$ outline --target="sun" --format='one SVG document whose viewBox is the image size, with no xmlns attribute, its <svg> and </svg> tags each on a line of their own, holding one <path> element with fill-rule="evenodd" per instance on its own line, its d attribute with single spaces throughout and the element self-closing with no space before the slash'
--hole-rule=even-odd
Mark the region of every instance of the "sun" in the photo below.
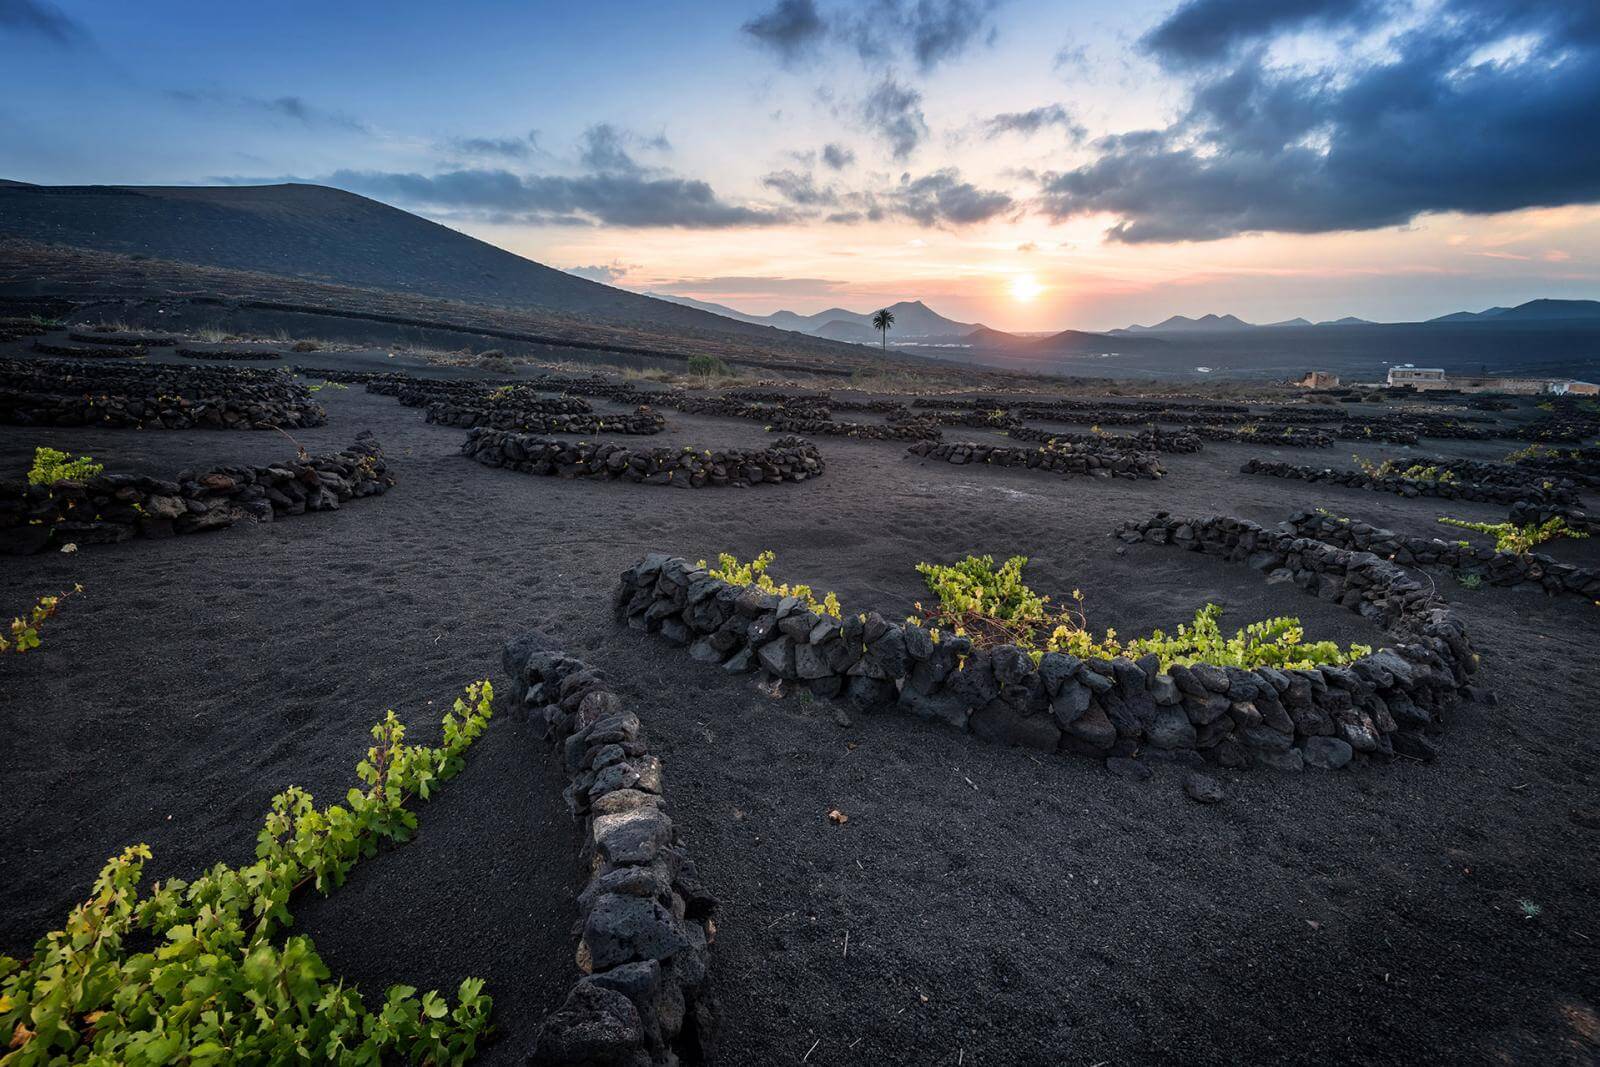
<svg viewBox="0 0 1600 1067">
<path fill-rule="evenodd" d="M 1042 287 L 1033 275 L 1025 273 L 1014 276 L 1010 283 L 1010 291 L 1013 299 L 1022 303 L 1032 302 L 1042 291 Z"/>
</svg>

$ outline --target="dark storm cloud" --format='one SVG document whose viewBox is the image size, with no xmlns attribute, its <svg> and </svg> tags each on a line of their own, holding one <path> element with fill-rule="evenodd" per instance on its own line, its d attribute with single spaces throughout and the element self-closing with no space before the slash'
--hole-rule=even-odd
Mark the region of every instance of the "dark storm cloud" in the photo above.
<svg viewBox="0 0 1600 1067">
<path fill-rule="evenodd" d="M 962 53 L 979 40 L 992 42 L 995 31 L 989 20 L 998 0 L 874 0 L 870 3 L 847 5 L 824 14 L 812 0 L 780 0 L 768 11 L 743 23 L 742 31 L 776 54 L 785 65 L 792 65 L 819 52 L 823 44 L 831 40 L 854 47 L 864 60 L 881 61 L 904 53 L 924 72 Z"/>
<path fill-rule="evenodd" d="M 338 171 L 326 178 L 327 183 L 388 201 L 477 214 L 494 220 L 532 224 L 599 224 L 635 227 L 667 227 L 707 229 L 778 224 L 792 219 L 788 212 L 748 208 L 721 200 L 705 181 L 671 177 L 649 177 L 632 173 L 598 173 L 575 176 L 521 175 L 498 169 L 464 169 L 432 175 L 363 171 Z"/>
<path fill-rule="evenodd" d="M 741 28 L 761 45 L 775 52 L 785 64 L 792 64 L 812 52 L 828 34 L 828 27 L 812 0 L 780 0 L 770 11 L 746 21 Z"/>
<path fill-rule="evenodd" d="M 1087 131 L 1072 119 L 1069 113 L 1059 104 L 1050 104 L 1025 111 L 997 114 L 982 123 L 986 136 L 992 138 L 1005 133 L 1016 133 L 1026 136 L 1031 136 L 1048 127 L 1060 127 L 1071 141 L 1082 141 Z"/>
<path fill-rule="evenodd" d="M 73 47 L 89 42 L 89 34 L 82 24 L 71 18 L 54 5 L 43 0 L 0 0 L 0 30 L 43 38 L 62 46 Z"/>
<path fill-rule="evenodd" d="M 1229 70 L 1207 73 L 1194 84 L 1189 110 L 1179 122 L 1164 130 L 1143 131 L 1097 141 L 1098 159 L 1078 169 L 1042 175 L 1041 208 L 1056 218 L 1104 212 L 1120 218 L 1108 236 L 1129 243 L 1214 239 L 1258 231 L 1309 233 L 1400 225 L 1428 212 L 1487 213 L 1600 201 L 1600 139 L 1593 136 L 1594 116 L 1600 113 L 1600 5 L 1514 0 L 1448 0 L 1425 25 L 1396 32 L 1384 57 L 1349 69 L 1337 80 L 1266 68 L 1259 53 L 1251 53 Z M 1505 59 L 1480 58 L 1498 45 Z"/>
<path fill-rule="evenodd" d="M 891 74 L 883 80 L 861 104 L 861 115 L 866 124 L 887 141 L 895 159 L 905 159 L 929 133 L 921 107 L 922 95 L 917 90 L 900 85 Z"/>
<path fill-rule="evenodd" d="M 835 143 L 829 143 L 822 149 L 822 162 L 833 170 L 842 170 L 854 162 L 855 154 L 851 149 Z"/>
<path fill-rule="evenodd" d="M 1364 24 L 1374 21 L 1380 13 L 1380 0 L 1187 0 L 1140 40 L 1144 49 L 1167 65 L 1180 66 L 1218 61 L 1250 44 L 1277 34 L 1306 28 Z"/>
</svg>

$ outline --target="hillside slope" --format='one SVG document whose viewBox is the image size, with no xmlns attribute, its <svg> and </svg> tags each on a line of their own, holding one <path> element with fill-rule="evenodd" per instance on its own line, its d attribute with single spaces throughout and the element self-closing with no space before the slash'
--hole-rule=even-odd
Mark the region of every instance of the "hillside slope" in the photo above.
<svg viewBox="0 0 1600 1067">
<path fill-rule="evenodd" d="M 537 309 L 622 326 L 646 326 L 793 344 L 812 351 L 825 351 L 826 342 L 759 326 L 599 284 L 538 263 L 404 211 L 342 190 L 303 184 L 238 187 L 179 187 L 43 186 L 0 182 L 0 236 L 346 285 L 381 289 L 515 309 Z"/>
</svg>

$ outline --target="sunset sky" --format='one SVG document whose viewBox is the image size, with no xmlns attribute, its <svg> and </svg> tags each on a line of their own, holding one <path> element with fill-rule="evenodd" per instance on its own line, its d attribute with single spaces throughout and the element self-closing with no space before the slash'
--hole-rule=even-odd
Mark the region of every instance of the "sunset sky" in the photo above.
<svg viewBox="0 0 1600 1067">
<path fill-rule="evenodd" d="M 950 317 L 1013 330 L 1098 329 L 1216 310 L 1263 322 L 1298 316 L 1406 320 L 1546 296 L 1600 298 L 1600 9 L 1590 0 L 1132 0 L 1114 4 L 1024 0 L 721 0 L 697 3 L 252 3 L 0 0 L 0 177 L 43 183 L 191 184 L 317 181 L 379 198 L 548 264 L 632 289 L 688 295 L 762 313 L 921 299 Z"/>
</svg>

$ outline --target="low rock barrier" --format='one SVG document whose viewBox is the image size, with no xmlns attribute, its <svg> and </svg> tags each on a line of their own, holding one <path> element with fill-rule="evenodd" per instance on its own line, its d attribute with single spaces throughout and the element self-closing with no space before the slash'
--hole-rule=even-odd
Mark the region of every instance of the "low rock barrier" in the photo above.
<svg viewBox="0 0 1600 1067">
<path fill-rule="evenodd" d="M 1242 466 L 1241 472 L 1314 482 L 1327 482 L 1348 487 L 1395 493 L 1408 497 L 1431 497 L 1503 504 L 1523 502 L 1548 503 L 1577 503 L 1577 493 L 1571 486 L 1503 485 L 1453 480 L 1449 481 L 1403 477 L 1397 474 L 1377 476 L 1362 470 L 1343 470 L 1252 458 Z"/>
<path fill-rule="evenodd" d="M 0 423 L 16 425 L 95 426 L 160 429 L 223 429 L 253 430 L 318 426 L 326 422 L 325 410 L 314 401 L 310 392 L 281 371 L 245 368 L 151 364 L 107 364 L 91 362 L 44 363 L 30 360 L 0 360 Z"/>
<path fill-rule="evenodd" d="M 1444 566 L 1466 575 L 1475 575 L 1492 585 L 1541 590 L 1549 594 L 1570 593 L 1594 599 L 1600 598 L 1600 570 L 1563 563 L 1546 554 L 1498 552 L 1455 541 L 1407 536 L 1363 522 L 1302 510 L 1286 521 L 1298 534 L 1338 546 L 1372 553 L 1401 565 Z"/>
<path fill-rule="evenodd" d="M 1539 504 L 1528 502 L 1520 502 L 1511 506 L 1509 521 L 1521 525 L 1540 525 L 1556 517 L 1561 517 L 1568 527 L 1594 536 L 1600 534 L 1600 518 L 1593 517 L 1575 507 Z"/>
<path fill-rule="evenodd" d="M 1419 444 L 1419 436 L 1416 432 L 1406 429 L 1369 423 L 1345 423 L 1335 428 L 1335 436 L 1341 440 L 1376 442 L 1412 446 Z"/>
<path fill-rule="evenodd" d="M 908 449 L 909 453 L 919 457 L 958 465 L 967 464 L 1036 470 L 1065 475 L 1084 475 L 1103 478 L 1158 479 L 1166 475 L 1155 453 L 1119 451 L 1101 443 L 1083 444 L 1058 441 L 1037 449 L 1013 448 L 972 443 L 945 443 L 919 442 Z"/>
<path fill-rule="evenodd" d="M 72 331 L 68 336 L 70 341 L 95 346 L 152 347 L 171 347 L 177 343 L 175 338 L 167 337 L 109 333 L 84 332 Z"/>
<path fill-rule="evenodd" d="M 471 430 L 462 448 L 463 454 L 485 465 L 512 469 L 533 474 L 605 480 L 625 479 L 637 483 L 687 488 L 755 485 L 802 481 L 822 474 L 826 468 L 822 455 L 811 442 L 799 437 L 783 437 L 762 449 L 691 450 L 666 448 L 636 449 L 613 443 L 559 441 L 479 427 Z"/>
<path fill-rule="evenodd" d="M 1197 453 L 1203 450 L 1204 444 L 1200 436 L 1188 429 L 1164 430 L 1154 427 L 1143 430 L 1133 435 L 1101 434 L 1043 430 L 1031 427 L 1018 427 L 1005 430 L 1006 435 L 1016 440 L 1094 446 L 1098 445 L 1110 449 L 1134 452 L 1161 452 L 1175 454 Z"/>
<path fill-rule="evenodd" d="M 34 352 L 49 356 L 79 359 L 121 359 L 147 356 L 148 350 L 142 346 L 88 345 L 68 345 L 35 341 L 31 347 Z"/>
<path fill-rule="evenodd" d="M 1083 660 L 1063 653 L 1046 653 L 1037 663 L 1014 645 L 978 649 L 965 637 L 947 635 L 938 640 L 921 625 L 891 623 L 876 612 L 832 617 L 815 613 L 798 600 L 728 583 L 682 559 L 654 553 L 622 573 L 615 597 L 616 616 L 630 627 L 687 647 L 692 658 L 734 674 L 758 671 L 867 712 L 892 708 L 998 742 L 1107 759 L 1145 754 L 1183 762 L 1299 770 L 1306 765 L 1333 770 L 1360 759 L 1435 758 L 1432 735 L 1464 690 L 1477 662 L 1463 627 L 1444 602 L 1392 563 L 1230 517 L 1184 522 L 1163 517 L 1123 528 L 1124 540 L 1180 544 L 1282 575 L 1310 593 L 1336 601 L 1387 628 L 1398 642 L 1346 665 L 1289 670 L 1173 665 L 1163 670 L 1157 657 Z"/>
<path fill-rule="evenodd" d="M 889 417 L 892 424 L 914 424 L 930 422 L 943 426 L 956 426 L 1005 432 L 1022 428 L 1024 424 L 1021 419 L 1011 415 L 1001 407 L 990 410 L 926 411 L 921 409 L 914 413 L 908 410 L 903 413 L 893 413 Z"/>
<path fill-rule="evenodd" d="M 817 417 L 810 413 L 775 412 L 770 420 L 768 428 L 776 432 L 800 434 L 811 436 L 838 436 L 870 440 L 939 440 L 943 434 L 937 423 L 921 419 L 894 424 L 839 422 Z"/>
<path fill-rule="evenodd" d="M 1568 479 L 1578 486 L 1591 487 L 1600 487 L 1600 448 L 1589 447 L 1555 451 L 1547 453 L 1521 456 L 1514 461 L 1515 466 L 1546 478 Z"/>
<path fill-rule="evenodd" d="M 473 406 L 438 403 L 427 407 L 426 422 L 464 428 L 485 427 L 497 430 L 536 434 L 556 433 L 650 435 L 661 433 L 666 426 L 664 417 L 644 405 L 630 413 L 605 414 L 540 411 L 536 404 L 524 405 Z"/>
<path fill-rule="evenodd" d="M 654 753 L 638 716 L 625 708 L 599 672 L 560 652 L 548 650 L 536 634 L 506 644 L 502 663 L 511 680 L 511 701 L 542 721 L 570 779 L 564 794 L 573 816 L 583 822 L 581 863 L 589 878 L 578 898 L 576 962 L 582 975 L 559 1008 L 546 1017 L 528 1063 L 574 1067 L 672 1067 L 709 1062 L 718 1018 L 708 977 L 718 901 L 705 887 L 669 813 L 661 758 Z"/>
<path fill-rule="evenodd" d="M 14 341 L 26 337 L 42 336 L 51 331 L 48 327 L 33 319 L 13 316 L 0 316 L 0 341 Z"/>
<path fill-rule="evenodd" d="M 246 349 L 197 349 L 189 347 L 178 347 L 175 352 L 178 356 L 195 359 L 225 361 L 269 361 L 281 358 L 281 353 L 274 351 Z"/>
<path fill-rule="evenodd" d="M 340 508 L 345 501 L 385 493 L 395 482 L 373 435 L 364 431 L 348 449 L 331 455 L 307 456 L 266 467 L 227 466 L 203 472 L 183 471 L 170 480 L 107 473 L 82 481 L 62 481 L 46 486 L 17 481 L 0 482 L 0 551 L 12 555 L 28 554 L 63 545 L 118 543 L 137 537 L 162 538 L 226 528 L 245 518 L 267 523 L 281 517 Z"/>
<path fill-rule="evenodd" d="M 1206 440 L 1239 442 L 1274 447 L 1328 448 L 1333 446 L 1333 439 L 1326 431 L 1313 427 L 1289 425 L 1257 425 L 1233 426 L 1199 425 L 1190 428 L 1193 433 Z"/>
</svg>

